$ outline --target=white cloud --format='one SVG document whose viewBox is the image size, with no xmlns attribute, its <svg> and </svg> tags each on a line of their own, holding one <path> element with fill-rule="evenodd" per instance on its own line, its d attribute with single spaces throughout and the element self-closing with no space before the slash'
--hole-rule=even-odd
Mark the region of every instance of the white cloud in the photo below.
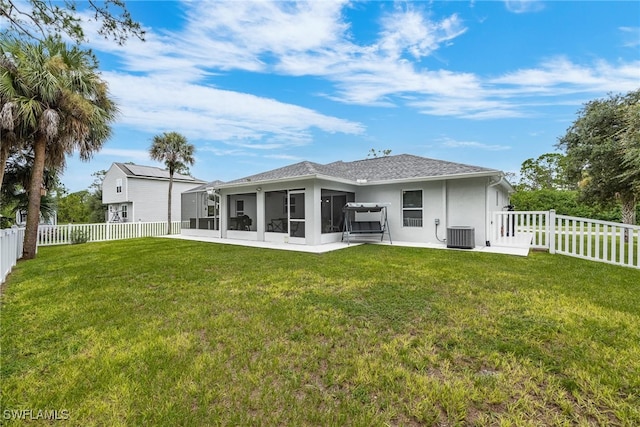
<svg viewBox="0 0 640 427">
<path fill-rule="evenodd" d="M 525 116 L 524 112 L 520 111 L 518 105 L 512 105 L 509 101 L 503 100 L 492 100 L 487 98 L 477 97 L 476 99 L 448 97 L 434 97 L 428 100 L 412 103 L 412 105 L 419 108 L 421 113 L 438 116 L 443 116 L 460 117 L 468 119 L 481 120 L 503 118 L 515 118 Z"/>
<path fill-rule="evenodd" d="M 637 48 L 640 44 L 640 27 L 620 27 L 619 29 L 621 32 L 624 39 L 623 45 L 626 47 Z"/>
<path fill-rule="evenodd" d="M 97 156 L 101 156 L 118 157 L 123 158 L 127 161 L 149 162 L 150 160 L 149 151 L 145 150 L 126 149 L 114 148 L 102 148 L 98 154 L 97 152 Z"/>
<path fill-rule="evenodd" d="M 242 157 L 251 156 L 256 156 L 258 155 L 254 152 L 244 149 L 240 149 L 236 147 L 228 148 L 221 148 L 216 146 L 206 145 L 198 148 L 198 152 L 199 151 L 211 153 L 216 156 L 244 156 Z"/>
<path fill-rule="evenodd" d="M 253 141 L 252 144 L 257 145 L 266 138 L 276 136 L 281 145 L 294 145 L 308 142 L 311 138 L 310 132 L 314 128 L 330 133 L 360 134 L 364 131 L 363 126 L 358 123 L 325 115 L 309 109 L 271 99 L 184 82 L 176 82 L 161 76 L 138 76 L 111 72 L 104 75 L 109 82 L 111 91 L 121 107 L 120 123 L 125 124 L 151 132 L 160 132 L 166 130 L 173 130 L 183 133 L 190 138 L 224 141 L 235 140 Z"/>
<path fill-rule="evenodd" d="M 484 150 L 491 151 L 501 151 L 510 150 L 512 147 L 508 146 L 492 144 L 486 144 L 474 141 L 459 141 L 448 138 L 441 139 L 441 146 L 449 148 L 467 148 Z"/>
<path fill-rule="evenodd" d="M 318 49 L 335 42 L 348 27 L 341 20 L 341 13 L 346 2 L 341 1 L 289 2 L 196 2 L 187 14 L 189 22 L 187 31 L 192 35 L 220 42 L 227 42 L 237 49 L 255 54 L 266 52 L 281 53 L 291 51 L 306 51 Z M 191 37 L 186 39 L 187 42 L 200 42 Z M 213 38 L 218 34 L 223 34 L 222 40 Z M 216 52 L 210 52 L 214 58 Z"/>
<path fill-rule="evenodd" d="M 630 91 L 637 88 L 640 74 L 640 61 L 620 64 L 616 67 L 604 61 L 598 61 L 588 66 L 575 64 L 563 57 L 556 57 L 542 63 L 539 68 L 519 70 L 494 79 L 490 83 L 513 86 L 507 90 L 513 91 L 513 95 L 517 94 L 532 93 L 555 95 L 563 92 L 567 93 L 586 92 Z"/>
<path fill-rule="evenodd" d="M 310 142 L 314 128 L 329 133 L 362 134 L 365 130 L 362 124 L 321 113 L 312 109 L 272 99 L 215 87 L 217 74 L 235 70 L 287 76 L 312 76 L 331 84 L 315 94 L 341 103 L 371 106 L 409 106 L 424 114 L 479 119 L 522 117 L 529 114 L 533 96 L 545 95 L 556 97 L 580 94 L 628 91 L 637 87 L 640 62 L 610 64 L 602 61 L 580 66 L 563 57 L 549 59 L 538 66 L 486 78 L 474 73 L 427 68 L 422 60 L 469 31 L 456 13 L 436 20 L 419 5 L 411 4 L 385 12 L 379 22 L 378 39 L 360 45 L 352 38 L 344 10 L 351 5 L 346 1 L 282 2 L 224 2 L 185 2 L 185 28 L 169 33 L 148 30 L 145 44 L 132 38 L 123 48 L 95 37 L 93 47 L 117 55 L 123 66 L 120 73 L 106 73 L 113 91 L 122 106 L 122 123 L 154 132 L 171 128 L 195 138 L 224 141 L 228 144 L 256 144 L 268 150 Z M 532 11 L 543 6 L 541 2 L 509 1 L 505 5 L 514 12 Z"/>
<path fill-rule="evenodd" d="M 467 31 L 456 14 L 434 23 L 428 19 L 424 11 L 414 10 L 412 6 L 407 6 L 407 10 L 397 11 L 384 17 L 382 21 L 383 28 L 381 34 L 379 45 L 387 58 L 399 59 L 405 51 L 409 53 L 417 60 L 430 54 L 439 47 L 441 43 L 451 40 Z"/>
<path fill-rule="evenodd" d="M 324 1 L 291 5 L 278 2 L 186 2 L 186 28 L 172 33 L 155 31 L 148 27 L 145 43 L 132 38 L 125 46 L 117 46 L 96 35 L 97 25 L 87 22 L 93 49 L 109 52 L 118 57 L 121 64 L 120 71 L 103 73 L 122 111 L 118 122 L 134 128 L 156 133 L 166 130 L 176 130 L 190 138 L 222 141 L 245 148 L 274 149 L 311 142 L 313 129 L 329 133 L 362 134 L 365 129 L 362 124 L 328 115 L 300 106 L 250 94 L 215 88 L 215 75 L 227 69 L 239 69 L 256 72 L 265 69 L 266 65 L 259 57 L 263 54 L 306 51 L 332 42 L 348 27 L 339 20 L 343 3 Z"/>
<path fill-rule="evenodd" d="M 294 162 L 298 162 L 303 160 L 304 159 L 298 156 L 281 154 L 275 154 L 273 155 L 267 155 L 264 157 L 268 158 L 281 160 L 285 160 Z"/>
<path fill-rule="evenodd" d="M 518 14 L 523 13 L 527 13 L 536 12 L 540 11 L 544 9 L 544 3 L 540 0 L 504 0 L 505 5 L 508 11 Z"/>
</svg>

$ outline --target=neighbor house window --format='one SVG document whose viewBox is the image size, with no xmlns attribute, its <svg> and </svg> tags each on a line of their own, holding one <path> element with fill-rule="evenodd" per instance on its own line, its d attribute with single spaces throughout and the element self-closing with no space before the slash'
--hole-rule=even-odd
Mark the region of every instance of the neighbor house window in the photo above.
<svg viewBox="0 0 640 427">
<path fill-rule="evenodd" d="M 422 190 L 411 190 L 402 192 L 402 204 L 403 226 L 408 227 L 422 227 L 423 219 L 423 199 Z"/>
<path fill-rule="evenodd" d="M 116 182 L 116 193 L 121 193 L 122 191 L 122 179 L 117 179 Z"/>
<path fill-rule="evenodd" d="M 121 217 L 122 219 L 126 219 L 127 217 L 127 205 L 121 205 Z"/>
</svg>

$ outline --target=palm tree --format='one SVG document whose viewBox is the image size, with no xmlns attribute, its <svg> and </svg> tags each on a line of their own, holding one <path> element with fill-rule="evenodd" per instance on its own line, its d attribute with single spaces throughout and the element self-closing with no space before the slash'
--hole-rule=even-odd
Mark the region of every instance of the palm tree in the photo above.
<svg viewBox="0 0 640 427">
<path fill-rule="evenodd" d="M 15 137 L 13 132 L 7 130 L 0 127 L 0 192 L 3 185 L 7 162 L 10 156 L 11 152 L 15 145 Z"/>
<path fill-rule="evenodd" d="M 195 150 L 194 145 L 188 143 L 186 137 L 176 132 L 166 132 L 161 135 L 154 136 L 150 150 L 150 157 L 154 160 L 163 161 L 168 169 L 169 173 L 168 207 L 167 234 L 171 234 L 171 218 L 172 196 L 173 176 L 176 171 L 182 171 L 187 168 L 187 165 L 193 165 L 194 161 L 193 155 Z"/>
<path fill-rule="evenodd" d="M 0 191 L 4 181 L 4 177 L 7 161 L 12 150 L 18 146 L 18 142 L 15 134 L 16 110 L 17 104 L 7 97 L 6 98 L 3 91 L 0 91 L 0 182 Z M 10 74 L 6 70 L 13 70 L 15 68 L 9 58 L 2 55 L 0 58 L 0 73 L 1 84 L 5 84 L 5 78 L 9 78 Z"/>
<path fill-rule="evenodd" d="M 33 259 L 36 254 L 37 235 L 45 165 L 60 170 L 65 167 L 65 156 L 77 152 L 82 160 L 88 160 L 100 149 L 111 133 L 110 123 L 115 119 L 117 108 L 109 96 L 107 85 L 100 77 L 95 57 L 89 52 L 81 50 L 78 46 L 69 47 L 58 38 L 49 37 L 39 44 L 12 38 L 1 38 L 0 43 L 0 54 L 5 60 L 0 63 L 0 96 L 4 103 L 13 102 L 14 124 L 19 141 L 33 150 L 34 159 L 28 191 L 29 203 L 23 253 L 23 259 Z"/>
<path fill-rule="evenodd" d="M 29 186 L 33 164 L 33 157 L 32 153 L 26 150 L 15 150 L 8 158 L 6 163 L 3 184 L 0 194 L 3 208 L 5 213 L 10 212 L 15 214 L 20 211 L 28 211 L 28 195 L 25 191 Z M 56 211 L 55 200 L 47 194 L 41 198 L 40 211 L 40 216 L 45 219 L 51 218 Z M 43 175 L 43 183 L 46 188 L 53 188 L 59 185 L 57 170 L 45 167 Z"/>
</svg>

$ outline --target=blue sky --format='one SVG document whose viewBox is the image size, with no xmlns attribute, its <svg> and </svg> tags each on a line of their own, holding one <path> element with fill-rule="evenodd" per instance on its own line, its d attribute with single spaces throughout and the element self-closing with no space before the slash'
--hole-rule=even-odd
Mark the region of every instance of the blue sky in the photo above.
<svg viewBox="0 0 640 427">
<path fill-rule="evenodd" d="M 417 155 L 516 172 L 524 160 L 552 151 L 585 102 L 614 93 L 624 93 L 640 88 L 640 1 L 495 1 L 349 2 L 320 0 L 308 3 L 223 1 L 128 1 L 128 9 L 147 31 L 146 43 L 131 39 L 122 48 L 93 34 L 89 23 L 89 45 L 99 57 L 101 71 L 121 109 L 112 138 L 89 163 L 70 158 L 62 181 L 71 192 L 87 188 L 93 180 L 91 174 L 119 161 L 161 166 L 148 157 L 152 137 L 166 131 L 180 131 L 196 148 L 196 162 L 190 173 L 203 180 L 230 180 L 305 160 L 324 163 L 362 159 L 372 149 Z"/>
</svg>

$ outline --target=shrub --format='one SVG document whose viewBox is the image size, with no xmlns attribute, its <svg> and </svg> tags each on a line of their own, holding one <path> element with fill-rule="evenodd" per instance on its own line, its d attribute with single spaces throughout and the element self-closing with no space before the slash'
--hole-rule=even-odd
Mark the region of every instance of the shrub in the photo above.
<svg viewBox="0 0 640 427">
<path fill-rule="evenodd" d="M 555 209 L 557 214 L 602 220 L 607 221 L 620 222 L 622 217 L 621 214 L 620 205 L 608 206 L 601 206 L 589 204 L 580 199 L 579 192 L 567 190 L 541 189 L 543 190 L 521 190 L 511 195 L 511 203 L 515 206 L 516 210 L 525 211 L 547 211 L 551 209 Z M 640 203 L 637 208 L 640 213 Z M 640 216 L 636 217 L 640 220 Z"/>
<path fill-rule="evenodd" d="M 70 240 L 71 244 L 79 244 L 88 242 L 89 238 L 87 234 L 84 230 L 76 229 L 72 230 L 70 236 Z"/>
</svg>

